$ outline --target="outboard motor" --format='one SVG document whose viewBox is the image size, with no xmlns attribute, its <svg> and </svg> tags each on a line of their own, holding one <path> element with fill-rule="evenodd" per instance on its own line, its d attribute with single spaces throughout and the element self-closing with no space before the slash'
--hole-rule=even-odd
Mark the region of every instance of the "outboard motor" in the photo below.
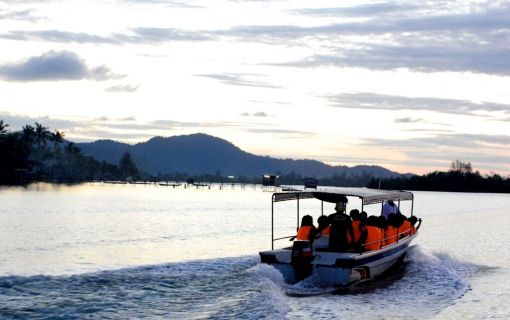
<svg viewBox="0 0 510 320">
<path fill-rule="evenodd" d="M 295 274 L 295 281 L 297 282 L 302 280 L 306 278 L 311 274 L 313 266 L 312 267 L 312 262 L 314 258 L 310 241 L 304 240 L 298 240 L 293 243 L 291 259 L 291 266 L 293 267 Z"/>
</svg>

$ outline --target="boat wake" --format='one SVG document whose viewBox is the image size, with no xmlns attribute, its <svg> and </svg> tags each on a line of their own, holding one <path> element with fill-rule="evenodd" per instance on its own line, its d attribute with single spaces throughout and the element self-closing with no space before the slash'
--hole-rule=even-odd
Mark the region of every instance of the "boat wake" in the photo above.
<svg viewBox="0 0 510 320">
<path fill-rule="evenodd" d="M 159 317 L 163 318 L 206 319 L 275 319 L 313 317 L 379 318 L 383 317 L 412 318 L 430 317 L 451 305 L 469 290 L 470 277 L 482 267 L 459 261 L 447 254 L 429 252 L 420 246 L 412 246 L 408 252 L 409 262 L 392 274 L 349 290 L 340 292 L 331 288 L 320 288 L 315 285 L 313 276 L 295 285 L 286 284 L 281 274 L 271 266 L 259 264 L 256 256 L 196 261 L 130 268 L 69 276 L 0 276 L 0 318 L 84 318 L 88 317 L 123 318 Z"/>
</svg>

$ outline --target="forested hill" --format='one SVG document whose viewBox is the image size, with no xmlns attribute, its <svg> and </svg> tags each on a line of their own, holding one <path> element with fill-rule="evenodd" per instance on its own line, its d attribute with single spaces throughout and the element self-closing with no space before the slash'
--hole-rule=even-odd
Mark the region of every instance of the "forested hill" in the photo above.
<svg viewBox="0 0 510 320">
<path fill-rule="evenodd" d="M 283 174 L 294 174 L 319 178 L 338 176 L 352 177 L 367 176 L 386 178 L 395 178 L 400 176 L 399 174 L 379 166 L 331 166 L 315 160 L 304 160 L 282 159 L 256 155 L 245 152 L 231 143 L 222 139 L 204 134 L 194 134 L 170 137 L 155 137 L 145 142 L 131 145 L 110 140 L 101 140 L 89 143 L 76 144 L 82 149 L 83 154 L 91 156 L 98 160 L 114 164 L 118 163 L 124 152 L 129 151 L 139 169 L 144 172 L 155 175 L 159 174 L 186 173 L 192 175 L 213 174 L 255 177 L 268 173 Z"/>
</svg>

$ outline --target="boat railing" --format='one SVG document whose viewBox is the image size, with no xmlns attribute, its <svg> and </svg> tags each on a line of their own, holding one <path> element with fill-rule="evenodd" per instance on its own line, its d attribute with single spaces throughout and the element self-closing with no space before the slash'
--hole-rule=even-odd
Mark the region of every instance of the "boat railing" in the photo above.
<svg viewBox="0 0 510 320">
<path fill-rule="evenodd" d="M 394 235 L 370 242 L 366 242 L 361 244 L 359 247 L 359 252 L 360 254 L 372 251 L 375 251 L 373 250 L 364 250 L 365 246 L 375 244 L 379 244 L 379 249 L 376 250 L 378 250 L 382 249 L 384 247 L 397 243 L 402 240 L 414 234 L 417 231 L 413 231 L 412 227 L 405 230 L 401 231 Z M 273 243 L 275 241 L 288 239 L 293 240 L 298 236 L 295 235 L 290 235 L 292 236 L 288 236 L 276 238 L 273 239 Z M 396 241 L 386 244 L 387 241 L 396 238 Z"/>
<path fill-rule="evenodd" d="M 365 246 L 380 243 L 379 250 L 383 248 L 384 247 L 397 243 L 402 240 L 416 233 L 417 232 L 412 230 L 414 229 L 411 227 L 396 234 L 388 237 L 383 238 L 380 240 L 378 240 L 361 244 L 360 249 L 360 253 L 371 251 L 374 251 L 372 250 L 364 251 Z M 387 241 L 396 238 L 396 241 L 386 244 Z"/>
</svg>

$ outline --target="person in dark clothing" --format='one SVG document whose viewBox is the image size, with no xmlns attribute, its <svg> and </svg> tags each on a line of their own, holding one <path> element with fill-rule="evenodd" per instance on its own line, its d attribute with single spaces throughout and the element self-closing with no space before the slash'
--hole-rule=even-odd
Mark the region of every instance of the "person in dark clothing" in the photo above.
<svg viewBox="0 0 510 320">
<path fill-rule="evenodd" d="M 330 224 L 329 247 L 330 251 L 341 252 L 347 252 L 350 246 L 350 243 L 354 237 L 351 219 L 345 212 L 346 208 L 347 198 L 345 198 L 345 202 L 341 201 L 337 202 L 335 209 L 336 212 L 328 216 Z"/>
</svg>

